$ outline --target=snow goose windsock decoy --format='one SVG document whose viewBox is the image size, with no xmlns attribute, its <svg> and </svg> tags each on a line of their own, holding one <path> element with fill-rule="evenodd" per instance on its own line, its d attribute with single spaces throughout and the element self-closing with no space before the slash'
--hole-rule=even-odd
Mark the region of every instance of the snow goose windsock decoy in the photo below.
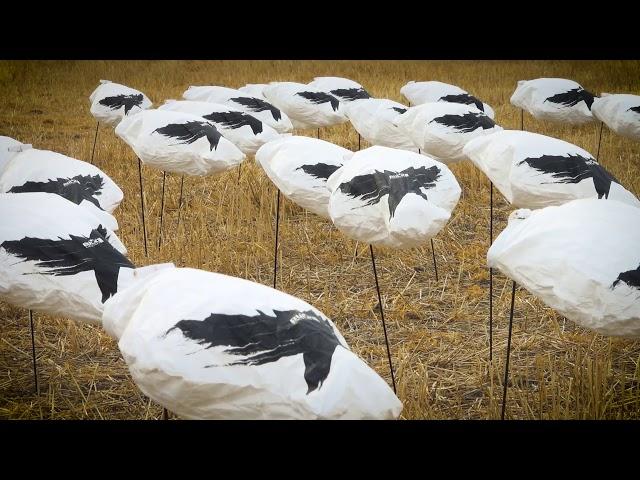
<svg viewBox="0 0 640 480">
<path fill-rule="evenodd" d="M 400 89 L 400 93 L 407 98 L 412 106 L 418 105 L 431 102 L 444 102 L 457 103 L 469 105 L 474 105 L 492 119 L 495 117 L 494 110 L 488 105 L 457 86 L 437 81 L 428 81 L 420 82 L 410 81 Z"/>
<path fill-rule="evenodd" d="M 340 77 L 315 77 L 313 81 L 308 84 L 309 86 L 320 90 L 330 94 L 336 97 L 342 102 L 346 103 L 357 100 L 371 98 L 371 95 L 364 89 L 362 85 L 352 80 Z"/>
<path fill-rule="evenodd" d="M 397 116 L 406 112 L 408 108 L 407 106 L 388 99 L 369 98 L 356 101 L 345 104 L 346 115 L 359 135 L 371 144 L 387 147 L 414 151 L 418 149 L 409 136 L 397 127 L 394 123 Z"/>
<path fill-rule="evenodd" d="M 268 142 L 279 138 L 280 134 L 274 129 L 253 116 L 241 110 L 231 106 L 206 102 L 168 100 L 157 110 L 163 110 L 190 113 L 204 118 L 214 124 L 220 133 L 240 149 L 244 154 L 255 154 L 259 147 Z"/>
<path fill-rule="evenodd" d="M 615 201 L 604 202 L 592 199 L 583 199 L 569 202 L 561 206 L 532 211 L 518 210 L 513 213 L 505 230 L 496 238 L 487 255 L 489 265 L 501 271 L 562 315 L 582 326 L 610 336 L 640 337 L 640 215 L 640 209 Z"/>
<path fill-rule="evenodd" d="M 524 80 L 518 81 L 516 89 L 510 99 L 510 103 L 531 114 L 535 119 L 579 125 L 594 121 L 591 111 L 591 107 L 595 96 L 573 80 L 557 78 L 539 78 L 532 80 Z"/>
<path fill-rule="evenodd" d="M 480 170 L 484 172 L 510 203 L 516 207 L 533 209 L 562 204 L 571 200 L 583 198 L 595 198 L 616 200 L 640 207 L 638 199 L 627 190 L 586 151 L 565 141 L 526 131 L 512 130 L 503 130 L 489 135 L 473 139 L 465 145 L 463 152 Z"/>
<path fill-rule="evenodd" d="M 257 118 L 280 133 L 286 133 L 292 130 L 293 127 L 291 121 L 285 113 L 262 97 L 255 96 L 239 90 L 220 86 L 190 86 L 183 94 L 183 98 L 187 100 L 208 102 L 229 105 L 242 110 Z"/>
<path fill-rule="evenodd" d="M 108 300 L 103 317 L 103 327 L 115 338 L 136 384 L 149 397 L 185 419 L 393 419 L 399 416 L 403 405 L 382 378 L 353 353 L 333 323 L 321 312 L 300 299 L 248 280 L 187 268 L 160 271 Z"/>
<path fill-rule="evenodd" d="M 272 103 L 286 113 L 291 120 L 294 128 L 304 129 L 319 128 L 345 123 L 347 119 L 344 114 L 344 109 L 338 98 L 321 90 L 304 84 L 292 82 L 272 82 L 263 89 L 263 95 Z"/>
<path fill-rule="evenodd" d="M 263 94 L 263 89 L 269 84 L 246 84 L 245 86 L 238 88 L 239 91 L 250 95 L 256 97 L 266 100 Z"/>
<path fill-rule="evenodd" d="M 203 176 L 218 173 L 236 167 L 244 160 L 245 156 L 239 148 L 222 136 L 213 123 L 199 116 L 188 113 L 155 109 L 143 111 L 136 115 L 125 118 L 116 128 L 115 133 L 129 145 L 143 162 L 164 171 L 197 176 Z"/>
<path fill-rule="evenodd" d="M 396 117 L 395 122 L 399 129 L 412 139 L 415 146 L 428 155 L 447 164 L 467 159 L 462 151 L 465 144 L 473 138 L 493 133 L 502 129 L 488 116 L 473 105 L 444 102 L 431 102 L 409 108 L 407 112 Z"/>
<path fill-rule="evenodd" d="M 609 129 L 620 135 L 631 139 L 640 142 L 640 96 L 628 94 L 611 94 L 603 93 L 600 98 L 595 97 L 591 107 L 591 111 L 595 118 L 606 124 Z"/>
<path fill-rule="evenodd" d="M 123 192 L 110 177 L 93 165 L 55 152 L 30 148 L 26 145 L 22 145 L 21 150 L 6 165 L 4 171 L 0 172 L 0 193 L 20 194 L 30 192 L 44 192 L 58 195 L 76 204 L 86 208 L 99 218 L 103 226 L 114 231 L 118 229 L 118 224 L 116 220 L 111 214 L 123 199 Z"/>
<path fill-rule="evenodd" d="M 261 165 L 267 175 L 285 196 L 302 207 L 322 217 L 329 218 L 328 207 L 330 193 L 326 187 L 327 180 L 336 170 L 340 168 L 353 152 L 335 144 L 311 137 L 301 136 L 291 136 L 267 143 L 259 149 L 256 155 L 256 159 Z"/>
<path fill-rule="evenodd" d="M 111 230 L 103 226 L 99 218 L 89 211 L 56 194 L 39 193 L 0 194 L 0 298 L 14 305 L 54 315 L 59 315 L 90 323 L 100 323 L 104 302 L 127 284 L 157 268 L 153 266 L 138 269 L 127 259 L 125 247 Z"/>
<path fill-rule="evenodd" d="M 90 111 L 97 120 L 112 126 L 116 126 L 125 116 L 133 115 L 141 111 L 149 108 L 152 104 L 150 100 L 141 92 L 135 89 L 116 83 L 106 80 L 100 80 L 101 85 L 90 95 L 91 108 Z"/>
<path fill-rule="evenodd" d="M 410 248 L 426 243 L 440 231 L 449 219 L 452 211 L 458 202 L 461 192 L 460 186 L 447 166 L 424 155 L 380 146 L 374 146 L 355 153 L 347 163 L 329 178 L 327 185 L 331 192 L 329 204 L 329 214 L 336 227 L 352 238 L 361 242 L 398 248 Z"/>
</svg>

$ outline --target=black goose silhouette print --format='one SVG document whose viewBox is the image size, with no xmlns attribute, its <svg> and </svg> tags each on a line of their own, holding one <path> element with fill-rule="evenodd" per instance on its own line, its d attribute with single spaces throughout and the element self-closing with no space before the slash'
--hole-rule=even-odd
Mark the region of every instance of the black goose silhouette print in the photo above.
<svg viewBox="0 0 640 480">
<path fill-rule="evenodd" d="M 611 287 L 613 289 L 621 283 L 625 283 L 630 287 L 640 290 L 640 264 L 636 269 L 623 272 L 619 274 L 617 278 L 613 283 Z"/>
<path fill-rule="evenodd" d="M 483 113 L 478 113 L 470 112 L 462 115 L 448 114 L 433 119 L 429 123 L 435 122 L 444 126 L 450 127 L 462 133 L 468 133 L 480 128 L 484 130 L 494 128 L 496 124 L 493 120 Z"/>
<path fill-rule="evenodd" d="M 570 154 L 568 156 L 556 155 L 544 155 L 540 157 L 527 158 L 517 163 L 517 165 L 527 164 L 532 168 L 543 174 L 549 174 L 558 181 L 549 183 L 571 183 L 576 184 L 588 178 L 592 178 L 599 200 L 603 197 L 608 198 L 611 182 L 619 183 L 616 179 L 593 159 L 584 157 L 577 154 L 574 155 Z"/>
<path fill-rule="evenodd" d="M 19 240 L 5 241 L 0 245 L 8 253 L 26 261 L 37 261 L 36 266 L 43 269 L 42 274 L 57 276 L 68 276 L 77 274 L 81 272 L 93 270 L 99 288 L 102 294 L 102 304 L 117 292 L 117 283 L 120 268 L 136 268 L 129 260 L 109 243 L 107 231 L 100 225 L 97 229 L 93 229 L 88 237 L 82 236 L 69 235 L 70 239 L 64 239 L 59 236 L 57 240 L 26 237 Z"/>
<path fill-rule="evenodd" d="M 352 101 L 360 99 L 366 99 L 371 98 L 370 94 L 362 88 L 352 88 L 348 89 L 339 89 L 331 90 L 331 94 L 342 99 L 345 101 Z"/>
<path fill-rule="evenodd" d="M 429 189 L 434 187 L 441 174 L 440 169 L 435 165 L 428 168 L 423 166 L 418 168 L 410 167 L 399 172 L 385 170 L 381 172 L 376 170 L 371 174 L 356 176 L 339 186 L 341 192 L 353 198 L 358 198 L 366 202 L 364 206 L 368 206 L 379 203 L 383 196 L 388 195 L 390 218 L 394 216 L 396 208 L 407 194 L 412 193 L 428 200 L 422 189 Z"/>
<path fill-rule="evenodd" d="M 334 172 L 341 167 L 338 165 L 333 165 L 321 163 L 309 165 L 305 164 L 295 169 L 298 170 L 303 170 L 307 174 L 317 179 L 327 180 Z"/>
<path fill-rule="evenodd" d="M 143 102 L 143 94 L 121 94 L 104 98 L 97 102 L 101 105 L 108 107 L 112 110 L 117 110 L 124 106 L 125 110 L 125 115 L 127 115 L 132 108 L 136 106 L 140 106 Z"/>
<path fill-rule="evenodd" d="M 484 104 L 480 100 L 473 96 L 467 93 L 463 93 L 459 94 L 451 94 L 440 97 L 439 101 L 469 105 L 473 104 L 480 110 L 484 112 Z"/>
<path fill-rule="evenodd" d="M 305 366 L 304 377 L 308 388 L 307 394 L 319 389 L 329 375 L 332 357 L 336 347 L 341 345 L 329 321 L 312 311 L 286 310 L 282 311 L 274 310 L 274 315 L 268 315 L 259 310 L 256 315 L 245 315 L 241 314 L 231 315 L 213 313 L 203 320 L 182 320 L 167 331 L 165 335 L 176 329 L 180 330 L 184 336 L 207 348 L 224 346 L 226 354 L 242 357 L 228 365 L 261 365 L 274 362 L 284 357 L 302 354 Z"/>
<path fill-rule="evenodd" d="M 407 110 L 406 108 L 396 107 L 391 107 L 392 110 L 394 110 L 400 114 L 404 114 Z"/>
<path fill-rule="evenodd" d="M 213 112 L 203 116 L 203 118 L 222 125 L 227 128 L 233 129 L 237 129 L 243 126 L 249 126 L 251 129 L 254 135 L 260 134 L 263 130 L 261 121 L 254 117 L 244 112 L 226 111 L 228 112 Z"/>
<path fill-rule="evenodd" d="M 580 101 L 584 101 L 588 108 L 590 109 L 594 100 L 594 95 L 588 91 L 580 87 L 573 89 L 566 92 L 557 94 L 547 98 L 544 102 L 549 102 L 558 104 L 567 107 L 571 107 L 577 105 Z"/>
<path fill-rule="evenodd" d="M 8 192 L 13 193 L 42 192 L 56 194 L 78 205 L 85 200 L 90 202 L 100 209 L 103 210 L 98 201 L 95 197 L 101 195 L 101 191 L 104 186 L 104 180 L 99 174 L 94 175 L 77 175 L 73 177 L 50 179 L 46 182 L 34 181 L 28 181 L 19 186 L 13 186 Z"/>
<path fill-rule="evenodd" d="M 210 151 L 217 148 L 221 135 L 215 127 L 209 123 L 195 120 L 182 123 L 169 124 L 164 127 L 157 128 L 153 133 L 157 132 L 166 137 L 179 139 L 179 143 L 186 144 L 191 144 L 201 138 L 206 137 L 210 145 Z"/>
<path fill-rule="evenodd" d="M 640 114 L 640 104 L 639 106 L 631 107 L 626 111 L 632 111 L 638 114 Z"/>
<path fill-rule="evenodd" d="M 335 96 L 322 92 L 299 92 L 295 94 L 304 98 L 312 103 L 317 105 L 325 103 L 330 103 L 333 111 L 337 111 L 339 107 L 339 100 Z"/>
<path fill-rule="evenodd" d="M 280 110 L 271 104 L 263 100 L 257 98 L 251 97 L 238 97 L 234 98 L 230 98 L 230 100 L 243 106 L 254 112 L 269 111 L 275 121 L 279 121 L 282 119 Z"/>
</svg>

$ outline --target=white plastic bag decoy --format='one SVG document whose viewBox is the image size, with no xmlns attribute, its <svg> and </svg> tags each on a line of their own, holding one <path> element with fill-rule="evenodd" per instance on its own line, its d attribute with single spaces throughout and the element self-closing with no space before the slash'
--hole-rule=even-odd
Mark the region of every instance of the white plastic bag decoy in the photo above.
<svg viewBox="0 0 640 480">
<path fill-rule="evenodd" d="M 488 105 L 457 86 L 437 81 L 428 81 L 420 82 L 410 81 L 400 89 L 400 93 L 406 97 L 412 106 L 433 102 L 446 102 L 473 105 L 488 116 L 493 119 L 495 115 L 493 109 Z"/>
<path fill-rule="evenodd" d="M 636 141 L 640 141 L 640 96 L 627 94 L 612 94 L 602 93 L 600 98 L 595 98 L 591 107 L 591 111 L 594 117 L 603 122 L 610 129 L 619 135 L 632 139 Z"/>
<path fill-rule="evenodd" d="M 332 322 L 318 310 L 301 300 L 263 285 L 230 276 L 186 268 L 179 268 L 161 272 L 111 298 L 105 307 L 103 324 L 106 331 L 119 340 L 118 345 L 136 384 L 149 397 L 185 419 L 393 419 L 399 416 L 402 405 L 384 380 L 352 352 Z"/>
<path fill-rule="evenodd" d="M 91 106 L 90 110 L 92 114 L 99 122 L 103 122 L 114 127 L 126 116 L 134 115 L 142 110 L 150 108 L 152 103 L 143 93 L 135 89 L 106 80 L 100 80 L 101 85 L 90 95 Z"/>
<path fill-rule="evenodd" d="M 496 239 L 488 252 L 488 266 L 497 268 L 562 315 L 582 326 L 604 335 L 634 337 L 640 337 L 640 222 L 640 209 L 615 201 L 604 202 L 591 199 L 570 201 L 561 206 L 532 211 L 514 211 L 507 227 Z"/>
<path fill-rule="evenodd" d="M 350 237 L 361 242 L 399 248 L 410 248 L 426 243 L 444 227 L 460 197 L 461 189 L 453 174 L 445 164 L 420 154 L 385 147 L 375 146 L 355 153 L 347 163 L 329 178 L 327 185 L 332 193 L 329 202 L 329 214 L 336 227 Z"/>
<path fill-rule="evenodd" d="M 164 171 L 197 176 L 203 176 L 218 173 L 238 166 L 246 158 L 241 150 L 221 135 L 213 123 L 201 117 L 187 113 L 162 110 L 146 110 L 134 116 L 127 117 L 115 128 L 115 133 L 127 143 L 144 163 Z"/>
<path fill-rule="evenodd" d="M 327 179 L 352 156 L 353 152 L 337 145 L 318 139 L 302 136 L 292 136 L 268 143 L 260 148 L 256 155 L 256 159 L 261 165 L 267 175 L 285 196 L 297 204 L 316 214 L 328 218 L 328 205 L 330 193 L 326 187 Z"/>
<path fill-rule="evenodd" d="M 351 102 L 345 105 L 346 114 L 354 128 L 366 141 L 374 145 L 417 151 L 417 148 L 406 132 L 398 128 L 395 124 L 396 118 L 407 111 L 407 106 L 391 100 L 385 99 L 370 98 Z"/>
</svg>

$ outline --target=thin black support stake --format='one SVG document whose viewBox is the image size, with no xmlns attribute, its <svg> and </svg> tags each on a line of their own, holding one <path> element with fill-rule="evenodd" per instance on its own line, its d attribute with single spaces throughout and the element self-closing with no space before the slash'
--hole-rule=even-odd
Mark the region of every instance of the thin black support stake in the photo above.
<svg viewBox="0 0 640 480">
<path fill-rule="evenodd" d="M 523 125 L 524 114 L 524 110 L 522 108 L 521 110 L 521 131 L 523 131 L 524 130 Z"/>
<path fill-rule="evenodd" d="M 169 418 L 168 414 L 168 410 L 165 408 L 163 408 L 163 420 L 168 420 Z"/>
<path fill-rule="evenodd" d="M 372 264 L 376 287 L 377 294 L 379 303 L 379 307 L 382 323 L 384 334 L 389 366 L 391 374 L 392 381 L 394 393 L 396 393 L 396 385 L 393 366 L 391 356 L 384 316 L 383 307 L 379 286 L 374 254 L 372 245 L 370 243 L 370 249 Z"/>
<path fill-rule="evenodd" d="M 238 169 L 238 173 L 237 182 L 239 182 L 241 177 L 242 165 L 242 163 L 240 163 Z"/>
<path fill-rule="evenodd" d="M 433 259 L 434 268 L 436 283 L 438 280 L 438 274 L 436 258 L 435 254 L 435 250 L 434 246 L 433 239 L 431 239 L 431 247 Z"/>
<path fill-rule="evenodd" d="M 142 174 L 142 170 L 141 161 L 138 157 L 139 175 L 140 197 L 141 202 L 142 220 L 143 233 L 144 245 L 145 256 L 148 256 L 147 245 L 147 238 L 145 216 L 144 195 Z"/>
<path fill-rule="evenodd" d="M 509 363 L 511 346 L 512 330 L 514 310 L 514 302 L 515 298 L 516 284 L 514 280 L 512 283 L 512 290 L 511 303 L 509 324 L 507 345 L 507 349 L 505 371 L 503 389 L 503 396 L 501 416 L 501 420 L 505 420 L 505 411 L 507 391 L 508 381 L 509 367 Z"/>
<path fill-rule="evenodd" d="M 320 139 L 320 128 L 318 128 L 317 131 L 317 138 Z"/>
<path fill-rule="evenodd" d="M 176 230 L 177 232 L 180 223 L 181 213 L 182 204 L 183 200 L 183 195 L 184 179 L 184 175 L 182 175 L 181 180 L 178 211 L 178 217 L 177 221 Z"/>
<path fill-rule="evenodd" d="M 39 390 L 37 370 L 35 343 L 34 325 L 33 318 L 33 314 L 32 310 L 29 310 L 29 316 L 31 336 L 32 348 L 32 356 L 34 377 L 35 394 L 39 395 Z"/>
<path fill-rule="evenodd" d="M 489 359 L 492 363 L 492 342 L 493 320 L 492 322 L 493 311 L 492 307 L 493 301 L 493 268 L 490 267 L 489 270 Z M 490 182 L 490 222 L 489 235 L 490 239 L 489 244 L 489 248 L 492 244 L 493 240 L 493 184 L 494 183 Z"/>
<path fill-rule="evenodd" d="M 162 186 L 161 202 L 160 219 L 159 231 L 158 244 L 158 250 L 161 247 L 163 238 L 163 218 L 164 214 L 165 196 L 166 173 L 167 172 L 163 171 Z"/>
<path fill-rule="evenodd" d="M 358 132 L 358 152 L 361 148 L 361 136 Z"/>
<path fill-rule="evenodd" d="M 273 288 L 276 289 L 277 271 L 277 263 L 278 245 L 279 227 L 280 205 L 280 191 L 278 188 L 277 193 L 276 220 L 275 233 L 274 264 Z"/>
<path fill-rule="evenodd" d="M 601 122 L 600 125 L 598 143 L 597 148 L 596 161 L 599 161 L 599 155 L 601 143 L 602 134 L 604 122 Z"/>
<path fill-rule="evenodd" d="M 93 145 L 90 163 L 93 165 L 95 149 L 97 140 L 99 126 L 99 122 L 97 122 L 96 128 Z"/>
</svg>

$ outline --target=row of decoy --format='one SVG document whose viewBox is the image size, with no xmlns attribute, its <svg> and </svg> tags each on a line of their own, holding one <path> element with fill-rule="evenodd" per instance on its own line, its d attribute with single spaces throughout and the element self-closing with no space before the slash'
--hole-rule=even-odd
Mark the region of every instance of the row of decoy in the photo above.
<svg viewBox="0 0 640 480">
<path fill-rule="evenodd" d="M 104 80 L 91 96 L 91 112 L 99 122 L 115 126 L 115 133 L 133 148 L 140 161 L 165 171 L 189 175 L 208 175 L 234 168 L 252 153 L 281 193 L 298 205 L 326 218 L 351 238 L 372 245 L 383 245 L 395 248 L 410 248 L 430 242 L 446 224 L 462 190 L 446 163 L 470 159 L 517 209 L 488 252 L 488 262 L 571 320 L 607 335 L 640 336 L 640 254 L 635 247 L 640 240 L 640 203 L 586 151 L 561 140 L 525 131 L 504 130 L 494 122 L 492 108 L 458 87 L 437 82 L 410 82 L 400 91 L 415 107 L 372 97 L 356 81 L 324 76 L 306 85 L 292 82 L 247 85 L 237 90 L 219 86 L 189 87 L 181 101 L 168 101 L 156 110 L 142 92 Z M 117 222 L 111 214 L 123 198 L 122 191 L 98 167 L 53 152 L 41 151 L 4 137 L 0 145 L 0 209 L 4 220 L 0 226 L 0 298 L 19 306 L 101 325 L 116 339 L 134 380 L 145 394 L 184 418 L 398 418 L 402 404 L 383 380 L 350 350 L 332 322 L 310 304 L 265 286 L 237 278 L 166 264 L 135 268 L 115 233 Z M 583 105 L 616 132 L 640 139 L 640 96 L 612 95 L 596 99 L 561 78 L 520 82 L 511 102 L 537 116 L 537 104 L 547 118 L 576 123 Z M 373 147 L 355 152 L 316 138 L 287 135 L 292 128 L 319 128 L 348 121 Z M 387 348 L 394 390 L 395 382 L 388 342 Z"/>
</svg>

